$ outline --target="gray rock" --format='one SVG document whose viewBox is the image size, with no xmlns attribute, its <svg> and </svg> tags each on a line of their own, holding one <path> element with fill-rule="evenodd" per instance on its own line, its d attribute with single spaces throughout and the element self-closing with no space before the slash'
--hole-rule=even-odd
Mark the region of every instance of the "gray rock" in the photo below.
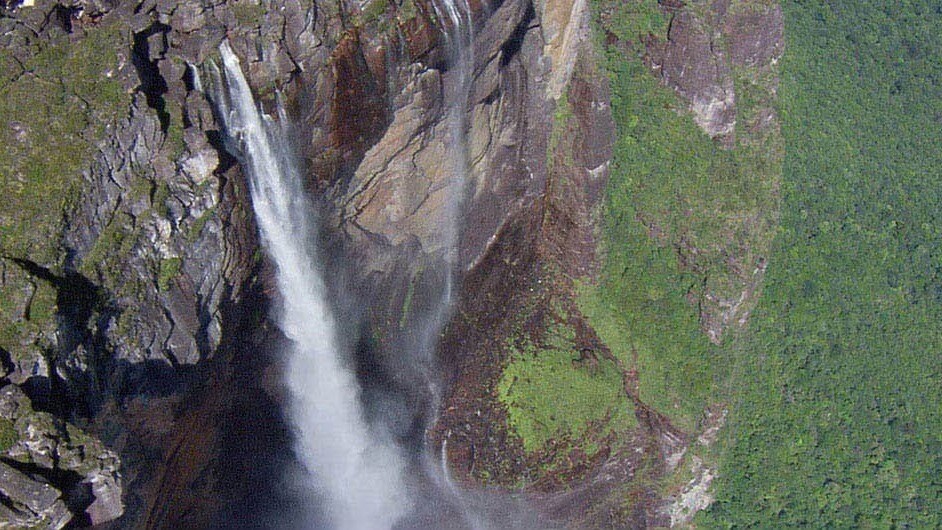
<svg viewBox="0 0 942 530">
<path fill-rule="evenodd" d="M 98 440 L 89 436 L 77 428 L 55 419 L 51 414 L 34 411 L 28 398 L 17 385 L 8 385 L 0 389 L 0 417 L 12 422 L 16 432 L 16 440 L 3 456 L 16 461 L 27 462 L 48 470 L 72 471 L 84 477 L 82 482 L 90 485 L 94 499 L 87 512 L 95 524 L 115 519 L 123 513 L 124 506 L 122 501 L 123 485 L 119 470 L 120 462 L 118 456 L 109 450 Z M 27 476 L 20 477 L 12 467 L 5 475 L 0 472 L 0 491 L 12 499 L 15 492 L 28 492 L 24 487 L 30 486 L 29 494 L 38 504 L 23 503 L 35 514 L 45 513 L 48 521 L 59 520 L 51 516 L 60 510 L 53 501 L 63 494 L 52 485 L 41 481 L 29 486 L 22 478 L 35 482 Z M 13 488 L 9 492 L 3 488 Z"/>
<path fill-rule="evenodd" d="M 47 483 L 33 479 L 0 461 L 0 492 L 12 505 L 14 510 L 20 515 L 19 520 L 23 526 L 49 528 L 58 530 L 64 527 L 71 519 L 72 515 L 61 499 L 62 493 Z"/>
</svg>

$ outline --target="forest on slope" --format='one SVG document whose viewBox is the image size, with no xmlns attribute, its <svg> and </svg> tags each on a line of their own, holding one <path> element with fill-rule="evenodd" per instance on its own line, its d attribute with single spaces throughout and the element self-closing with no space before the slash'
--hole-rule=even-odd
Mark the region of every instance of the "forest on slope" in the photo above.
<svg viewBox="0 0 942 530">
<path fill-rule="evenodd" d="M 880 528 L 930 528 L 942 525 L 942 394 L 942 331 L 939 326 L 942 307 L 942 109 L 942 9 L 937 2 L 784 2 L 788 48 L 782 66 L 781 106 L 786 150 L 783 179 L 783 210 L 763 298 L 753 317 L 751 331 L 732 348 L 736 361 L 731 379 L 733 409 L 717 491 L 718 501 L 704 519 L 705 526 L 790 526 Z"/>
<path fill-rule="evenodd" d="M 652 2 L 602 4 L 601 28 L 636 43 L 631 48 L 609 38 L 607 68 L 612 81 L 614 115 L 619 132 L 607 198 L 607 263 L 600 287 L 589 294 L 600 334 L 640 362 L 641 393 L 689 425 L 709 400 L 728 404 L 730 421 L 715 448 L 693 448 L 718 466 L 714 505 L 695 519 L 698 527 L 813 527 L 928 528 L 940 525 L 938 506 L 942 500 L 942 336 L 938 324 L 942 311 L 942 260 L 939 218 L 942 177 L 942 69 L 942 8 L 932 2 L 809 2 L 784 1 L 786 52 L 775 69 L 782 141 L 766 136 L 729 152 L 709 141 L 677 107 L 676 96 L 654 82 L 645 66 L 644 37 L 668 34 L 665 12 Z M 722 240 L 724 217 L 764 212 L 770 236 L 768 271 L 760 299 L 746 326 L 721 344 L 712 346 L 698 332 L 696 311 L 682 300 L 723 273 L 722 260 L 687 268 L 664 240 L 683 233 L 707 246 Z M 763 77 L 746 69 L 734 70 L 741 123 L 748 122 Z M 651 217 L 662 223 L 651 236 Z"/>
</svg>

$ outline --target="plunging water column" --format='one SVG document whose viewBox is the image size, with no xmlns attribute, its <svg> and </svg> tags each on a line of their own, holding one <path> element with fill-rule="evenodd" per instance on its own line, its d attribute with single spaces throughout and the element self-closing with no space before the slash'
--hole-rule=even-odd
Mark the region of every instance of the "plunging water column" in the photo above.
<svg viewBox="0 0 942 530">
<path fill-rule="evenodd" d="M 265 250 L 277 267 L 277 283 L 281 302 L 278 324 L 290 343 L 286 379 L 290 395 L 289 415 L 296 432 L 296 451 L 305 468 L 313 477 L 312 483 L 326 500 L 326 515 L 332 528 L 339 530 L 380 530 L 392 528 L 412 507 L 404 485 L 405 463 L 396 444 L 366 424 L 361 408 L 360 391 L 354 374 L 345 367 L 336 334 L 335 322 L 327 302 L 324 281 L 317 267 L 319 255 L 311 239 L 317 228 L 310 205 L 303 190 L 298 166 L 290 150 L 284 114 L 276 122 L 263 113 L 254 100 L 237 58 L 225 41 L 220 47 L 225 76 L 217 74 L 213 98 L 245 172 L 249 179 L 253 207 Z"/>
</svg>

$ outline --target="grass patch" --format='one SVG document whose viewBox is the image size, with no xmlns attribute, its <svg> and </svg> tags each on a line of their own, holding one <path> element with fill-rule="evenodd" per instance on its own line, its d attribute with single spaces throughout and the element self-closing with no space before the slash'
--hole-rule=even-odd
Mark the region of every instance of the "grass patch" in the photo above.
<svg viewBox="0 0 942 530">
<path fill-rule="evenodd" d="M 165 292 L 169 290 L 172 281 L 179 275 L 182 265 L 182 259 L 178 257 L 172 257 L 160 260 L 157 281 L 158 289 L 163 292 Z"/>
<path fill-rule="evenodd" d="M 186 238 L 189 243 L 195 243 L 199 238 L 208 221 L 213 218 L 216 213 L 216 209 L 214 205 L 213 207 L 207 209 L 197 218 L 193 222 L 187 230 L 187 234 Z"/>
<path fill-rule="evenodd" d="M 633 408 L 624 393 L 620 371 L 610 363 L 600 362 L 595 367 L 579 366 L 576 362 L 580 355 L 572 345 L 574 334 L 569 328 L 564 326 L 548 333 L 544 344 L 538 345 L 528 339 L 522 338 L 511 344 L 511 360 L 503 372 L 497 387 L 499 400 L 507 407 L 510 427 L 521 438 L 525 452 L 531 453 L 544 447 L 550 440 L 563 436 L 582 441 L 587 435 L 597 440 L 612 432 L 624 432 L 634 425 Z M 587 442 L 586 451 L 591 448 Z"/>
<path fill-rule="evenodd" d="M 0 418 L 0 452 L 5 452 L 11 448 L 18 440 L 18 436 L 15 429 L 14 423 L 5 418 Z"/>
</svg>

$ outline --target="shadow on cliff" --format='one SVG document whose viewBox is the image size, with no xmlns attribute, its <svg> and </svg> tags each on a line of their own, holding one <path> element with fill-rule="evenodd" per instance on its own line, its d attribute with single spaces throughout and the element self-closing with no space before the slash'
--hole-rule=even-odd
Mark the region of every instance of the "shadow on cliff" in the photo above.
<svg viewBox="0 0 942 530">
<path fill-rule="evenodd" d="M 149 440 L 141 440 L 142 449 L 134 453 L 146 455 L 146 462 L 127 462 L 141 472 L 139 484 L 128 487 L 128 514 L 112 528 L 137 528 L 158 529 L 201 528 L 227 529 L 314 528 L 320 526 L 308 516 L 315 493 L 304 489 L 298 473 L 301 468 L 294 455 L 291 429 L 286 417 L 281 379 L 283 358 L 277 354 L 284 339 L 267 317 L 269 301 L 260 285 L 248 285 L 238 302 L 223 305 L 223 336 L 214 356 L 192 367 L 176 368 L 164 363 L 127 366 L 128 374 L 139 375 L 123 379 L 133 386 L 135 379 L 148 387 L 137 387 L 130 409 L 139 409 L 132 421 L 140 423 L 151 421 L 147 409 L 160 406 L 161 395 L 173 400 L 167 431 Z M 146 388 L 156 391 L 141 393 Z"/>
</svg>

